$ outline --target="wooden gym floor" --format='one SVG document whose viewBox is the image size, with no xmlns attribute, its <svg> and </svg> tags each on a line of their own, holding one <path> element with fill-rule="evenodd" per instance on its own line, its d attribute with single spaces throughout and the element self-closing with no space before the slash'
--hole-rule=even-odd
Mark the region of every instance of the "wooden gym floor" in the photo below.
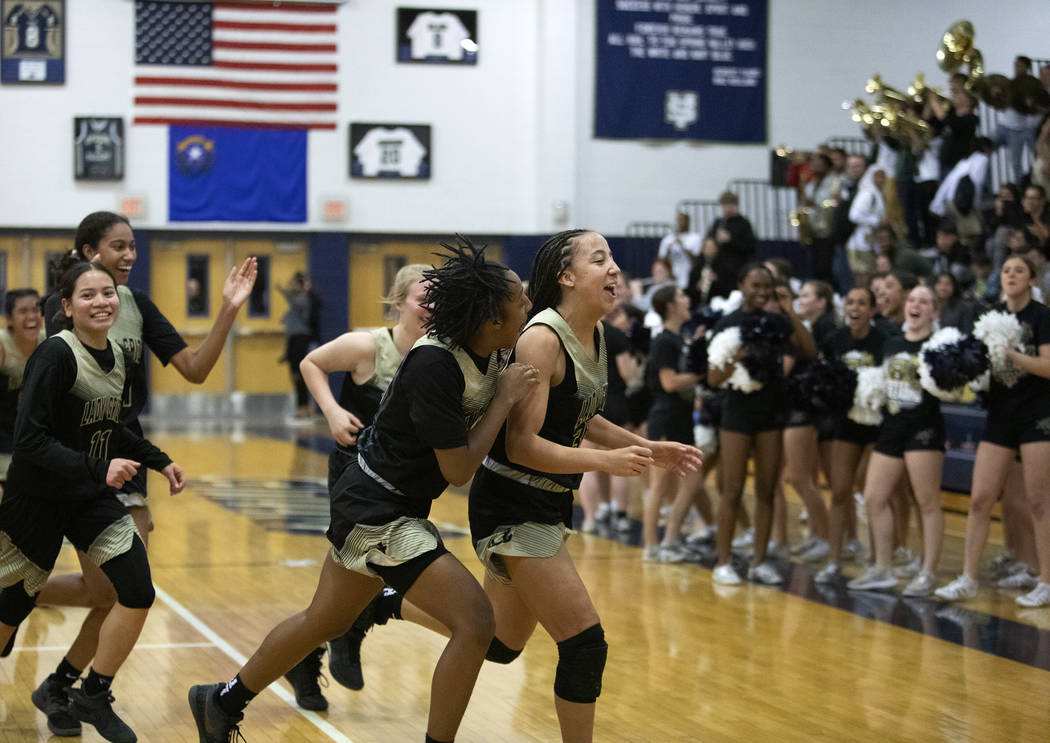
<svg viewBox="0 0 1050 743">
<path fill-rule="evenodd" d="M 596 724 L 596 741 L 1050 741 L 1050 609 L 1020 611 L 1009 592 L 986 587 L 977 600 L 956 606 L 883 594 L 848 594 L 840 587 L 818 592 L 805 565 L 781 565 L 790 577 L 783 591 L 749 584 L 732 589 L 713 585 L 709 566 L 642 564 L 639 548 L 602 536 L 577 536 L 570 548 L 602 618 L 611 649 Z M 155 524 L 149 553 L 158 596 L 139 643 L 113 686 L 118 709 L 145 742 L 197 742 L 185 696 L 190 685 L 229 679 L 274 624 L 308 604 L 326 548 L 326 426 L 294 432 L 282 426 L 183 423 L 153 427 L 151 437 L 186 469 L 191 485 L 172 499 L 155 479 L 150 483 Z M 325 691 L 331 706 L 323 715 L 300 711 L 283 681 L 258 696 L 241 727 L 248 743 L 311 741 L 370 743 L 423 740 L 430 676 L 444 640 L 408 623 L 395 622 L 370 632 L 363 647 L 365 689 L 354 693 L 332 682 Z M 485 665 L 457 739 L 458 743 L 549 741 L 560 739 L 551 696 L 557 649 L 541 628 L 514 665 Z M 83 617 L 83 610 L 40 608 L 21 629 L 13 656 L 0 661 L 0 742 L 51 740 L 28 695 L 59 661 Z M 466 532 L 466 498 L 449 492 L 435 503 L 431 517 L 445 533 L 447 546 L 480 578 L 481 573 Z M 963 518 L 950 515 L 941 577 L 948 580 L 961 564 Z M 73 571 L 76 559 L 64 552 L 59 571 Z M 90 727 L 82 740 L 102 740 Z"/>
</svg>

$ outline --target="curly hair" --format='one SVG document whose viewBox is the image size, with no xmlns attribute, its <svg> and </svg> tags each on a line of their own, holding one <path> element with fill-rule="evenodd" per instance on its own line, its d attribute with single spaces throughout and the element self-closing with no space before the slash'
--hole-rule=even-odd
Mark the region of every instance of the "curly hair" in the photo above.
<svg viewBox="0 0 1050 743">
<path fill-rule="evenodd" d="M 469 239 L 456 235 L 456 244 L 440 243 L 447 252 L 433 254 L 442 259 L 441 266 L 423 271 L 422 278 L 428 282 L 422 306 L 430 312 L 424 326 L 426 331 L 454 348 L 465 347 L 472 336 L 488 321 L 502 317 L 504 303 L 512 296 L 507 274 L 509 270 L 504 264 L 485 260 L 485 245 L 477 249 Z"/>
<path fill-rule="evenodd" d="M 571 264 L 577 237 L 592 231 L 584 229 L 571 229 L 557 233 L 545 241 L 539 249 L 534 259 L 528 286 L 528 296 L 533 304 L 531 315 L 533 316 L 548 308 L 557 306 L 561 300 L 561 288 L 558 282 L 562 272 Z"/>
</svg>

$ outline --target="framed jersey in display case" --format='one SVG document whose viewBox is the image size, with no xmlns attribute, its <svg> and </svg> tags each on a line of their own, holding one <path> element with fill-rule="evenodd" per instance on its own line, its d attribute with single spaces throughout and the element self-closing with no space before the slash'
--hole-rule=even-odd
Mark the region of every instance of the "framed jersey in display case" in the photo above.
<svg viewBox="0 0 1050 743">
<path fill-rule="evenodd" d="M 429 179 L 431 175 L 431 125 L 388 123 L 350 123 L 350 176 L 356 178 Z"/>
<path fill-rule="evenodd" d="M 477 11 L 436 8 L 397 8 L 397 61 L 405 63 L 429 63 L 477 65 L 478 43 Z"/>
<path fill-rule="evenodd" d="M 30 83 L 64 83 L 66 17 L 64 0 L 0 0 L 0 81 L 7 84 Z"/>
<path fill-rule="evenodd" d="M 74 175 L 77 180 L 118 180 L 124 177 L 124 134 L 122 117 L 74 117 Z"/>
</svg>

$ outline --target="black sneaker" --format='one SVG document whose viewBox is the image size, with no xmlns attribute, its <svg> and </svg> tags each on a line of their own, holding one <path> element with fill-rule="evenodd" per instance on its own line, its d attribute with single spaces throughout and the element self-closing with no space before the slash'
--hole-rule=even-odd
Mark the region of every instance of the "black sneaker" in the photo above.
<svg viewBox="0 0 1050 743">
<path fill-rule="evenodd" d="M 36 707 L 47 716 L 47 727 L 55 736 L 64 737 L 73 737 L 80 736 L 82 731 L 81 723 L 73 715 L 70 709 L 69 685 L 56 674 L 50 674 L 31 695 L 31 699 Z"/>
<path fill-rule="evenodd" d="M 323 711 L 328 709 L 328 703 L 321 690 L 319 684 L 321 678 L 321 658 L 325 651 L 323 646 L 312 651 L 284 676 L 293 687 L 297 704 L 304 709 L 316 711 Z M 327 686 L 327 679 L 323 681 Z"/>
<path fill-rule="evenodd" d="M 329 670 L 333 679 L 346 688 L 359 691 L 364 685 L 360 651 L 365 635 L 375 624 L 377 606 L 384 592 L 380 591 L 368 604 L 345 634 L 328 642 L 329 656 Z"/>
<path fill-rule="evenodd" d="M 243 719 L 243 714 L 232 716 L 226 714 L 218 705 L 217 696 L 224 683 L 208 685 L 194 685 L 189 691 L 188 699 L 199 735 L 199 743 L 232 743 L 237 740 L 244 741 L 238 725 Z"/>
<path fill-rule="evenodd" d="M 135 733 L 116 714 L 111 707 L 114 697 L 107 689 L 91 696 L 87 695 L 82 688 L 72 688 L 69 692 L 71 704 L 70 709 L 74 717 L 95 727 L 98 733 L 104 738 L 112 743 L 136 743 L 138 739 Z"/>
</svg>

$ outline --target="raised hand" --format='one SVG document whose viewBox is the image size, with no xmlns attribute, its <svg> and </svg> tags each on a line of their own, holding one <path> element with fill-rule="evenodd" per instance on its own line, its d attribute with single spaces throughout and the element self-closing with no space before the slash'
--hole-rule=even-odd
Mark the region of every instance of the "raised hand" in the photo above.
<svg viewBox="0 0 1050 743">
<path fill-rule="evenodd" d="M 251 294 L 258 274 L 257 257 L 251 256 L 246 259 L 239 269 L 236 266 L 232 267 L 223 285 L 223 301 L 238 310 L 245 303 Z"/>
</svg>

